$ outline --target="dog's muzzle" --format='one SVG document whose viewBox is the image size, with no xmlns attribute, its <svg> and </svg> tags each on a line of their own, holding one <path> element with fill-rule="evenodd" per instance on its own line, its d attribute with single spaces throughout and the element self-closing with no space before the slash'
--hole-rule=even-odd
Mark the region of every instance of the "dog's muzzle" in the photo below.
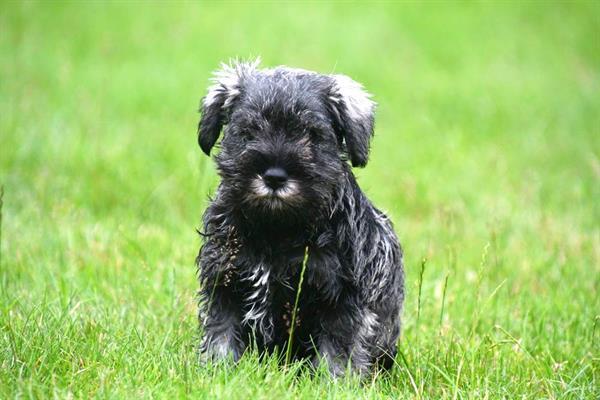
<svg viewBox="0 0 600 400">
<path fill-rule="evenodd" d="M 285 169 L 278 167 L 270 167 L 263 173 L 256 176 L 251 183 L 251 196 L 256 199 L 267 201 L 272 205 L 283 205 L 283 203 L 293 201 L 299 193 L 299 185 L 297 181 L 290 177 Z"/>
</svg>

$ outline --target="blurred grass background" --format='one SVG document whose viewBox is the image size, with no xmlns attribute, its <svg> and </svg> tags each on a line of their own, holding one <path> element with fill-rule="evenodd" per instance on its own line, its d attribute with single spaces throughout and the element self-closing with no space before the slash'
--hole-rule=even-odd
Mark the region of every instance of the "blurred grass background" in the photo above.
<svg viewBox="0 0 600 400">
<path fill-rule="evenodd" d="M 600 2 L 464 2 L 338 3 L 294 2 L 5 2 L 0 3 L 0 184 L 4 185 L 0 271 L 0 397 L 44 397 L 348 398 L 423 397 L 428 398 L 599 398 L 600 390 Z M 272 359 L 260 363 L 251 354 L 237 367 L 198 368 L 195 357 L 197 338 L 194 259 L 201 240 L 195 231 L 217 179 L 212 163 L 197 149 L 195 132 L 199 99 L 204 95 L 211 71 L 232 57 L 262 57 L 264 67 L 284 64 L 325 72 L 345 73 L 363 83 L 379 103 L 371 163 L 357 174 L 363 188 L 377 205 L 390 213 L 405 249 L 408 290 L 398 364 L 390 374 L 362 384 L 352 379 L 333 382 L 323 375 L 278 369 Z"/>
</svg>

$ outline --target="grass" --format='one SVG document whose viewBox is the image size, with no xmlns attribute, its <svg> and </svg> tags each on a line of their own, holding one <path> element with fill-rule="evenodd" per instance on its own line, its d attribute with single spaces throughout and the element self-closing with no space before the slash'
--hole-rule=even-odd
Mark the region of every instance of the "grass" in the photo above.
<svg viewBox="0 0 600 400">
<path fill-rule="evenodd" d="M 0 252 L 0 398 L 130 398 L 134 397 L 255 398 L 600 398 L 600 63 L 598 2 L 404 3 L 359 4 L 355 3 L 263 3 L 3 2 L 0 6 L 0 185 L 4 185 Z M 372 159 L 366 169 L 356 171 L 363 188 L 378 206 L 388 211 L 405 248 L 407 279 L 404 331 L 396 366 L 388 376 L 378 376 L 362 384 L 353 378 L 331 381 L 322 371 L 311 378 L 298 363 L 280 369 L 272 358 L 258 362 L 256 354 L 247 354 L 238 366 L 197 366 L 196 273 L 193 261 L 201 240 L 194 231 L 217 181 L 216 170 L 196 146 L 197 108 L 211 71 L 224 59 L 259 55 L 265 65 L 287 64 L 322 71 L 345 72 L 365 84 L 379 103 Z"/>
</svg>

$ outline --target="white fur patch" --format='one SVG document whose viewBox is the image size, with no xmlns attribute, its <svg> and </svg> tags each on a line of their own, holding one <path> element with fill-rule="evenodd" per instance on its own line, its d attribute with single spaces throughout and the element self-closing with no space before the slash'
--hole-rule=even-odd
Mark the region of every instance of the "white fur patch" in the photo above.
<svg viewBox="0 0 600 400">
<path fill-rule="evenodd" d="M 329 98 L 336 103 L 343 101 L 347 109 L 348 115 L 354 121 L 370 118 L 374 110 L 376 103 L 371 100 L 372 95 L 366 91 L 364 89 L 362 85 L 345 75 L 330 75 L 335 80 L 337 92 Z"/>
<path fill-rule="evenodd" d="M 261 176 L 260 175 L 253 179 L 250 185 L 250 187 L 253 193 L 253 197 L 257 197 L 261 198 L 269 196 L 272 194 L 272 190 L 266 186 Z"/>
<path fill-rule="evenodd" d="M 274 199 L 287 200 L 299 194 L 299 184 L 294 180 L 288 180 L 284 186 L 280 189 L 274 190 L 268 187 L 264 182 L 263 178 L 259 174 L 252 182 L 250 186 L 254 196 L 258 198 L 265 198 L 270 197 Z"/>
<path fill-rule="evenodd" d="M 278 189 L 275 193 L 276 196 L 282 199 L 288 199 L 298 194 L 299 190 L 298 184 L 294 181 L 292 180 L 288 180 L 286 184 L 280 189 Z"/>
<path fill-rule="evenodd" d="M 370 337 L 374 335 L 379 325 L 378 316 L 373 312 L 367 309 L 366 309 L 363 315 L 362 325 L 361 325 L 359 334 L 366 338 L 366 337 Z"/>
<path fill-rule="evenodd" d="M 221 68 L 213 73 L 212 81 L 213 85 L 209 87 L 208 92 L 203 101 L 204 107 L 210 107 L 216 100 L 219 95 L 225 94 L 224 108 L 229 107 L 233 101 L 240 93 L 240 80 L 245 76 L 255 71 L 260 63 L 260 58 L 256 58 L 255 60 L 246 62 L 233 61 L 228 64 L 222 62 Z"/>
<path fill-rule="evenodd" d="M 279 66 L 262 70 L 261 72 L 268 76 L 275 74 L 277 72 L 282 72 L 286 73 L 290 75 L 306 75 L 315 74 L 315 72 L 299 68 L 288 67 L 283 65 Z"/>
<path fill-rule="evenodd" d="M 270 270 L 262 264 L 258 264 L 252 272 L 252 274 L 244 279 L 252 284 L 253 290 L 245 299 L 246 309 L 242 322 L 249 325 L 254 329 L 260 331 L 264 337 L 268 340 L 272 334 L 273 326 L 273 321 L 268 309 L 269 305 L 268 299 L 269 297 L 269 282 Z"/>
<path fill-rule="evenodd" d="M 225 334 L 220 337 L 214 340 L 212 343 L 211 349 L 213 354 L 217 359 L 221 359 L 225 358 L 229 355 L 231 351 L 230 340 L 227 334 Z"/>
</svg>

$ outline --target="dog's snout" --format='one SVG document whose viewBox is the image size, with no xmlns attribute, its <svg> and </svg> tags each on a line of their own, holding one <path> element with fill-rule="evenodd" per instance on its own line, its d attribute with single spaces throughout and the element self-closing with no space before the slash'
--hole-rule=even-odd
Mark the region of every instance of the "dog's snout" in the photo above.
<svg viewBox="0 0 600 400">
<path fill-rule="evenodd" d="M 282 168 L 278 167 L 271 167 L 266 170 L 262 176 L 266 184 L 272 189 L 279 189 L 285 184 L 288 179 L 288 175 L 286 171 Z"/>
</svg>

